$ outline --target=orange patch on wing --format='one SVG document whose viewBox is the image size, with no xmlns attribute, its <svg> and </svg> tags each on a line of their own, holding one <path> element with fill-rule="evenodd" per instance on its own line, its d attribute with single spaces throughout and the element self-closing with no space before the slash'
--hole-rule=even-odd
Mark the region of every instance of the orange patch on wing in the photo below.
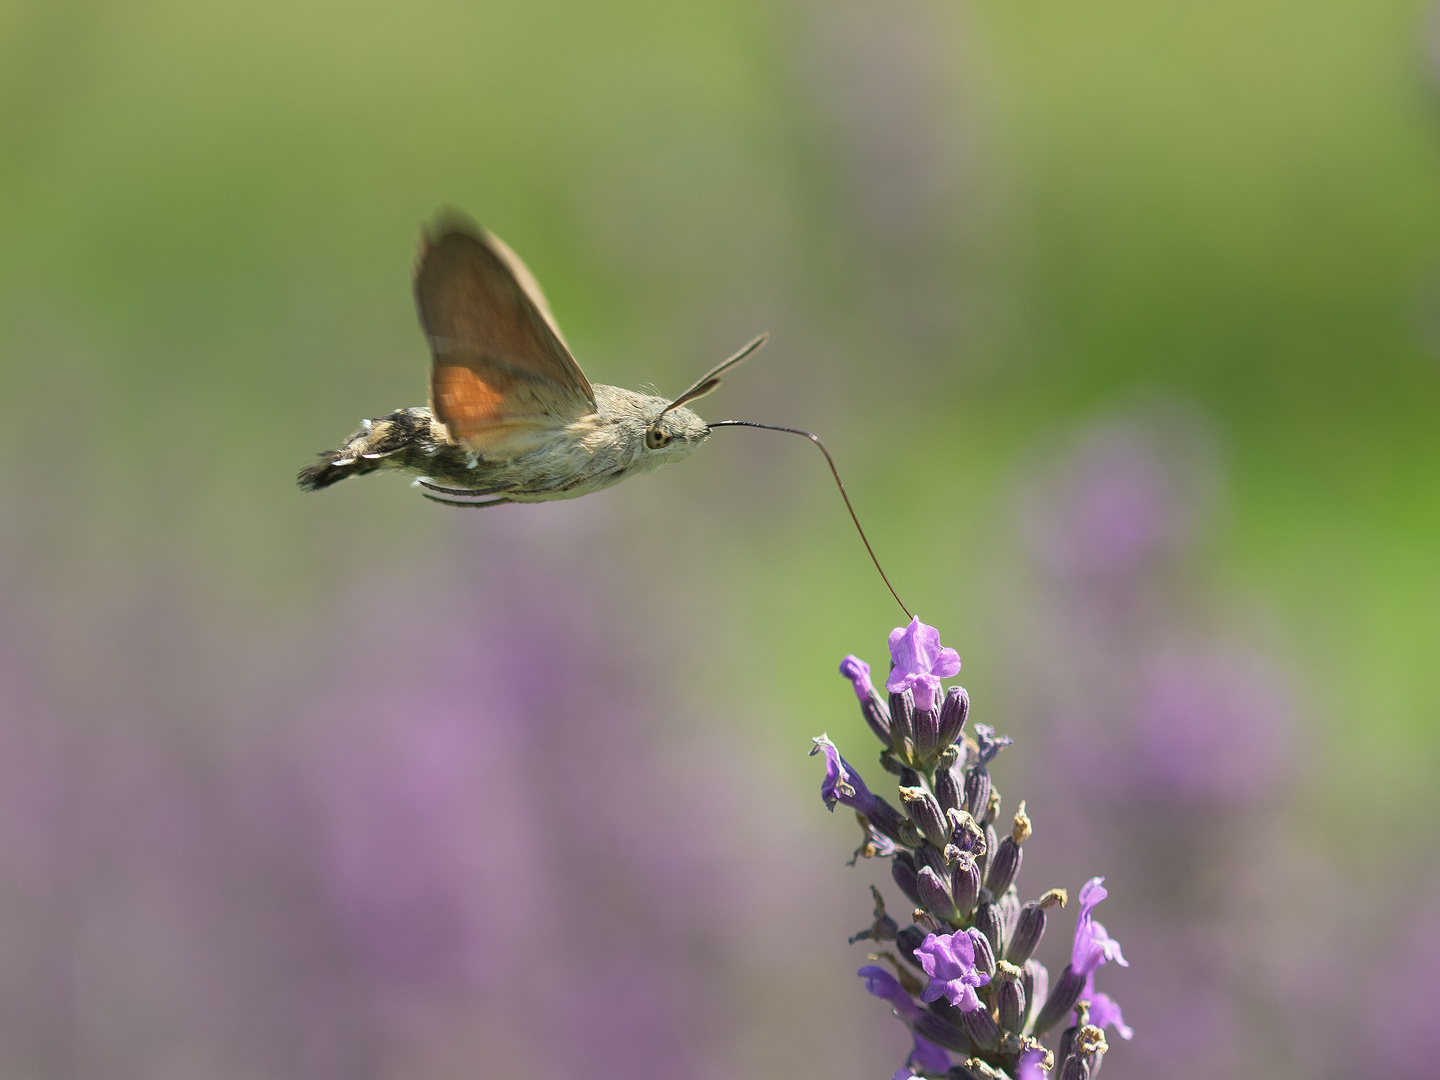
<svg viewBox="0 0 1440 1080">
<path fill-rule="evenodd" d="M 433 407 L 437 416 L 455 438 L 463 438 L 481 431 L 506 417 L 504 388 L 486 380 L 470 367 L 436 364 L 432 374 L 432 391 Z"/>
</svg>

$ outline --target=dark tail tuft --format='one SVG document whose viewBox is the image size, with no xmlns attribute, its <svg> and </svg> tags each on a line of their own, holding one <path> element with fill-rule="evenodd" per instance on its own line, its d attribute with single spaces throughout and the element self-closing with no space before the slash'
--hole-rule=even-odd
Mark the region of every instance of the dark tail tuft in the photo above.
<svg viewBox="0 0 1440 1080">
<path fill-rule="evenodd" d="M 320 456 L 316 463 L 303 469 L 297 476 L 297 483 L 305 491 L 316 491 L 330 486 L 343 479 L 372 472 L 381 467 L 381 461 L 372 459 L 343 458 L 340 451 L 332 451 Z"/>
</svg>

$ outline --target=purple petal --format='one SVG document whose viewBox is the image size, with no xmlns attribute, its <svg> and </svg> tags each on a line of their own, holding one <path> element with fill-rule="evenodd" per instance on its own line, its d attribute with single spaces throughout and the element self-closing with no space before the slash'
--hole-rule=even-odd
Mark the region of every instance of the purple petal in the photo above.
<svg viewBox="0 0 1440 1080">
<path fill-rule="evenodd" d="M 856 971 L 858 975 L 866 980 L 866 988 L 868 992 L 891 1003 L 900 1017 L 908 1023 L 912 1023 L 920 1014 L 920 1009 L 894 976 L 887 969 L 874 965 L 868 965 Z"/>
<path fill-rule="evenodd" d="M 1017 1067 L 1016 1080 L 1046 1080 L 1043 1065 L 1046 1056 L 1044 1050 L 1032 1047 L 1023 1051 L 1020 1055 Z"/>
<path fill-rule="evenodd" d="M 1093 919 L 1094 908 L 1109 895 L 1103 885 L 1103 878 L 1097 877 L 1087 882 L 1080 892 L 1080 911 L 1073 944 L 1071 965 L 1076 974 L 1088 977 L 1105 962 L 1113 959 L 1122 966 L 1128 966 L 1128 962 L 1124 959 L 1119 942 L 1109 936 L 1104 927 Z"/>
<path fill-rule="evenodd" d="M 1091 1005 L 1089 1015 L 1090 1023 L 1098 1027 L 1113 1026 L 1123 1039 L 1130 1040 L 1133 1036 L 1133 1030 L 1125 1024 L 1119 1005 L 1105 993 L 1095 993 L 1090 996 Z"/>
<path fill-rule="evenodd" d="M 943 1073 L 948 1071 L 951 1064 L 949 1054 L 942 1048 L 916 1033 L 914 1037 L 915 1045 L 906 1067 L 913 1066 L 930 1072 Z"/>
<path fill-rule="evenodd" d="M 847 656 L 843 659 L 839 669 L 841 674 L 852 682 L 853 688 L 859 700 L 863 703 L 867 701 L 873 691 L 873 687 L 870 677 L 870 665 L 852 654 Z"/>
<path fill-rule="evenodd" d="M 947 647 L 941 650 L 932 667 L 932 673 L 942 678 L 950 678 L 958 674 L 962 667 L 961 658 L 955 649 Z"/>
</svg>

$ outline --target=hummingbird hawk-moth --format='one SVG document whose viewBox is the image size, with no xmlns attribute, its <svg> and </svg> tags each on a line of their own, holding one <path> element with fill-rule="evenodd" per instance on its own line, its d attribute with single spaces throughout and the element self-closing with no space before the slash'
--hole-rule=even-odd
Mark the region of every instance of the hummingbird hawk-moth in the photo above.
<svg viewBox="0 0 1440 1080">
<path fill-rule="evenodd" d="M 433 500 L 474 507 L 575 498 L 685 457 L 709 437 L 711 427 L 685 405 L 717 388 L 721 374 L 765 343 L 764 333 L 672 400 L 601 384 L 591 384 L 570 352 L 539 287 L 521 260 L 498 238 L 452 214 L 423 235 L 413 281 L 417 311 L 432 354 L 429 408 L 405 408 L 365 422 L 339 447 L 299 473 L 298 482 L 305 490 L 318 490 L 346 478 L 388 468 L 419 474 L 418 483 Z"/>
</svg>

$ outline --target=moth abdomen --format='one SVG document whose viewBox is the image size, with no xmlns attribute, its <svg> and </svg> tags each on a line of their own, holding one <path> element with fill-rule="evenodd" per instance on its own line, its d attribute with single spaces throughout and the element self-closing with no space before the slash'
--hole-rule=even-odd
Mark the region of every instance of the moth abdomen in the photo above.
<svg viewBox="0 0 1440 1080">
<path fill-rule="evenodd" d="M 348 477 L 370 473 L 387 465 L 408 464 L 413 456 L 425 457 L 435 454 L 443 444 L 437 441 L 430 409 L 408 408 L 363 423 L 338 449 L 321 454 L 316 462 L 299 473 L 297 479 L 299 486 L 306 491 L 320 490 Z"/>
</svg>

